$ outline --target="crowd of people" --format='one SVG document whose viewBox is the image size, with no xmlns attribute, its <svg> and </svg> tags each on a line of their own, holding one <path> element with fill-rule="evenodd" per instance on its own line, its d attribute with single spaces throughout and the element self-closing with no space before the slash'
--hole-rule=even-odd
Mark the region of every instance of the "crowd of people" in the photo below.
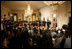
<svg viewBox="0 0 72 49">
<path fill-rule="evenodd" d="M 38 26 L 32 23 L 24 22 L 15 22 L 8 20 L 2 20 L 1 23 L 1 29 L 0 38 L 1 36 L 0 40 L 1 38 L 0 43 L 0 48 L 71 48 L 71 33 L 69 31 L 68 26 L 65 25 L 61 28 L 63 29 L 56 29 L 58 30 L 51 28 L 49 28 L 49 25 L 45 30 L 45 27 L 43 25 L 41 26 L 42 25 Z"/>
</svg>

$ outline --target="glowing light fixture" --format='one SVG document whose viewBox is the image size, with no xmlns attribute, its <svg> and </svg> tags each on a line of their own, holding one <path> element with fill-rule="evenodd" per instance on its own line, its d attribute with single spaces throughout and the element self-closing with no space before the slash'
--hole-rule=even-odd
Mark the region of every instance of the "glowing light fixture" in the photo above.
<svg viewBox="0 0 72 49">
<path fill-rule="evenodd" d="M 60 5 L 64 3 L 66 1 L 44 1 L 45 4 L 48 5 L 54 6 L 55 5 Z"/>
<path fill-rule="evenodd" d="M 28 1 L 27 8 L 25 11 L 25 14 L 24 14 L 26 17 L 32 15 L 33 11 L 31 8 L 30 3 Z"/>
</svg>

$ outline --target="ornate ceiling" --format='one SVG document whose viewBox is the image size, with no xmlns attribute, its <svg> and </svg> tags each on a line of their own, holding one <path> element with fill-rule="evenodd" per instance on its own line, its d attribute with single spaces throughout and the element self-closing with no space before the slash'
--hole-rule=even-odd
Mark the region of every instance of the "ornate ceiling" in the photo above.
<svg viewBox="0 0 72 49">
<path fill-rule="evenodd" d="M 35 10 L 48 6 L 48 5 L 45 4 L 44 1 L 1 1 L 2 4 L 6 5 L 12 10 L 23 10 L 27 8 L 27 2 L 30 2 L 30 5 L 33 10 Z M 56 6 L 55 8 L 57 8 Z M 48 1 L 47 0 L 47 2 L 48 2 Z M 55 1 L 54 0 L 54 2 L 55 2 Z M 49 7 L 50 7 L 51 6 L 49 6 Z"/>
</svg>

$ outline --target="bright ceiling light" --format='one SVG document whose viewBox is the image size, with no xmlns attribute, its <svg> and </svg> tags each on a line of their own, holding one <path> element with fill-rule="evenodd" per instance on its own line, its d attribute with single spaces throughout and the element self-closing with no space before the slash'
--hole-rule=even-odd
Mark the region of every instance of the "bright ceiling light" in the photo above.
<svg viewBox="0 0 72 49">
<path fill-rule="evenodd" d="M 25 14 L 24 14 L 26 17 L 32 15 L 33 11 L 31 8 L 30 4 L 28 2 L 27 9 L 25 10 Z"/>
<path fill-rule="evenodd" d="M 47 5 L 51 5 L 53 6 L 56 5 L 60 5 L 64 3 L 66 1 L 45 1 L 43 2 Z"/>
</svg>

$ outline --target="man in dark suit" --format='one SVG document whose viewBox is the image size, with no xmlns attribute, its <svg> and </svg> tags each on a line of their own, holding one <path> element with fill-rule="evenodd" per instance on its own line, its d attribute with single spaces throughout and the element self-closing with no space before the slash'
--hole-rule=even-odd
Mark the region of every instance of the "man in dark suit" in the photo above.
<svg viewBox="0 0 72 49">
<path fill-rule="evenodd" d="M 52 38 L 50 34 L 46 34 L 48 33 L 48 31 L 44 31 L 45 34 L 43 34 L 42 42 L 43 40 L 42 45 L 42 47 L 45 48 L 53 48 Z"/>
<path fill-rule="evenodd" d="M 25 29 L 21 36 L 23 45 L 24 48 L 30 48 L 29 41 L 28 43 L 29 36 L 27 28 L 25 28 Z"/>
</svg>

